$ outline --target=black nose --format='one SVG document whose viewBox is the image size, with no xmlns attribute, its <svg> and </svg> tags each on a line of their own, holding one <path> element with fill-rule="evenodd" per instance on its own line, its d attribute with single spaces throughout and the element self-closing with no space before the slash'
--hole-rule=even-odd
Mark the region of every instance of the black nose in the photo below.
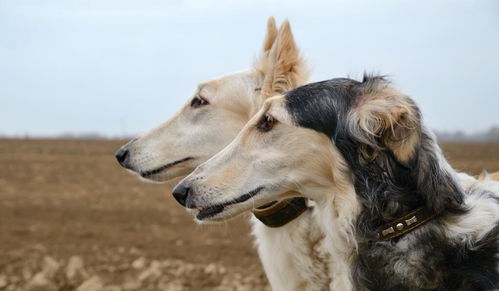
<svg viewBox="0 0 499 291">
<path fill-rule="evenodd" d="M 175 198 L 182 206 L 186 207 L 186 202 L 189 195 L 191 191 L 191 188 L 187 186 L 183 183 L 179 183 L 173 190 L 172 193 Z"/>
<path fill-rule="evenodd" d="M 123 167 L 127 167 L 128 165 L 129 158 L 130 154 L 128 149 L 125 147 L 121 147 L 115 154 L 115 156 L 117 160 Z"/>
</svg>

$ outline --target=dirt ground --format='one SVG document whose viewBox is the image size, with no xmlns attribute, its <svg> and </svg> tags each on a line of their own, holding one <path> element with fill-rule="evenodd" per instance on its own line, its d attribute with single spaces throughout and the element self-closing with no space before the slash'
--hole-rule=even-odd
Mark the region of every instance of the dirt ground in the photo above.
<svg viewBox="0 0 499 291">
<path fill-rule="evenodd" d="M 170 193 L 172 185 L 145 184 L 118 166 L 112 154 L 125 141 L 41 140 L 0 140 L 0 290 L 73 290 L 84 291 L 109 290 L 270 290 L 258 259 L 249 230 L 248 217 L 241 217 L 225 224 L 213 226 L 199 226 L 194 224 L 191 216 L 175 202 Z M 455 168 L 477 175 L 483 169 L 499 171 L 499 144 L 475 144 L 453 143 L 443 145 L 445 153 Z"/>
</svg>

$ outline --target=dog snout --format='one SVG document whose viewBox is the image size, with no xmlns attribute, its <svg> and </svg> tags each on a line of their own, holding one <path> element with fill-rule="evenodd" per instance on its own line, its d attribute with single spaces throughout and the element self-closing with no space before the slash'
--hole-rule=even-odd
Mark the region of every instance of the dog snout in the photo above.
<svg viewBox="0 0 499 291">
<path fill-rule="evenodd" d="M 129 168 L 129 162 L 130 152 L 126 146 L 122 147 L 115 153 L 115 156 L 120 165 L 126 168 Z"/>
<path fill-rule="evenodd" d="M 190 208 L 195 207 L 192 205 L 192 201 L 191 203 L 187 202 L 193 200 L 188 198 L 192 198 L 188 196 L 192 196 L 192 188 L 188 185 L 183 182 L 174 187 L 172 193 L 174 197 L 182 206 Z"/>
</svg>

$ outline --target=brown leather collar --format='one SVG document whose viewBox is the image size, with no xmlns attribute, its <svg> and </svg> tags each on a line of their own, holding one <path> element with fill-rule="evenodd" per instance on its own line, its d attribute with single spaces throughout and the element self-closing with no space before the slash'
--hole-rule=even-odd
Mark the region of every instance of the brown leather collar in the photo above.
<svg viewBox="0 0 499 291">
<path fill-rule="evenodd" d="M 253 213 L 257 219 L 261 221 L 264 224 L 269 227 L 275 228 L 283 226 L 290 222 L 299 216 L 309 208 L 306 202 L 306 198 L 300 197 L 286 199 L 278 202 L 272 202 L 262 207 L 254 209 Z"/>
<path fill-rule="evenodd" d="M 436 215 L 435 213 L 431 212 L 425 208 L 421 207 L 416 209 L 401 217 L 397 219 L 392 222 L 386 224 L 380 228 L 378 232 L 378 236 L 379 240 L 383 241 L 387 241 L 400 236 L 413 230 L 425 224 L 434 218 Z"/>
</svg>

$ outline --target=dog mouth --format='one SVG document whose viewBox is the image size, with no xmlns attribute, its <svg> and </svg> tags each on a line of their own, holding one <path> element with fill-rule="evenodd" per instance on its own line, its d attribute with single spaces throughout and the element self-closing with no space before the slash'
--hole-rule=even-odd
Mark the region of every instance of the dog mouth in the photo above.
<svg viewBox="0 0 499 291">
<path fill-rule="evenodd" d="M 144 178 L 148 178 L 159 173 L 160 173 L 169 168 L 179 164 L 193 159 L 192 157 L 188 157 L 186 158 L 180 159 L 157 168 L 151 170 L 145 171 L 140 172 L 140 176 Z"/>
<path fill-rule="evenodd" d="M 244 202 L 255 196 L 265 188 L 260 186 L 234 199 L 224 203 L 208 206 L 201 207 L 197 207 L 198 211 L 199 211 L 196 217 L 198 220 L 202 220 L 213 217 L 223 212 L 225 208 L 231 205 L 239 204 Z"/>
</svg>

